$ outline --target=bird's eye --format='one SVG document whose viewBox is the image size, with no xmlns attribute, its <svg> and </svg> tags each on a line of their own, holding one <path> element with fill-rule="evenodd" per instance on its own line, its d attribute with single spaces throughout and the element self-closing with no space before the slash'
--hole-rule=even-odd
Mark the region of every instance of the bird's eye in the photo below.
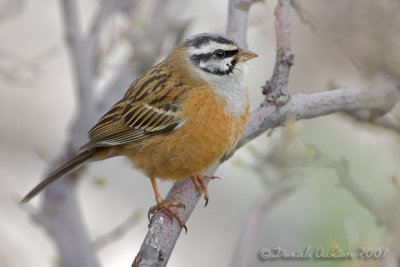
<svg viewBox="0 0 400 267">
<path fill-rule="evenodd" d="M 221 49 L 218 49 L 213 52 L 215 53 L 213 53 L 215 58 L 219 58 L 221 59 L 225 57 L 225 51 Z"/>
</svg>

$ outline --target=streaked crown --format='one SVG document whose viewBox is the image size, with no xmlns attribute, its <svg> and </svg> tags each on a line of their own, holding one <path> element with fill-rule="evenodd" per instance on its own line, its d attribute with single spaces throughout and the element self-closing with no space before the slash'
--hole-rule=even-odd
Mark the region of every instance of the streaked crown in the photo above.
<svg viewBox="0 0 400 267">
<path fill-rule="evenodd" d="M 221 76 L 224 75 L 228 75 L 233 72 L 235 66 L 238 62 L 236 56 L 240 51 L 236 42 L 224 34 L 214 33 L 203 33 L 191 37 L 185 41 L 184 45 L 187 47 L 189 55 L 189 60 L 198 68 L 205 72 Z"/>
</svg>

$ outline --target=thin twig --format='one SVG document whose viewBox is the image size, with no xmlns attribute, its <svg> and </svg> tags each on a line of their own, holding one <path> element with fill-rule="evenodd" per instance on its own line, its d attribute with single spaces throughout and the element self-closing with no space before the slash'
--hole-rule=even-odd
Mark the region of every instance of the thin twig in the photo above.
<svg viewBox="0 0 400 267">
<path fill-rule="evenodd" d="M 322 26 L 320 22 L 307 10 L 304 8 L 299 0 L 291 0 L 292 7 L 293 7 L 300 19 L 302 23 L 309 26 L 314 33 L 321 35 L 326 35 L 331 30 L 326 27 Z"/>
<path fill-rule="evenodd" d="M 103 248 L 110 244 L 114 243 L 114 242 L 122 237 L 138 223 L 143 214 L 142 210 L 137 210 L 132 214 L 124 221 L 112 230 L 106 234 L 102 236 L 101 236 L 93 242 L 93 246 L 96 251 L 98 251 Z"/>
<path fill-rule="evenodd" d="M 370 192 L 368 192 L 361 187 L 353 178 L 350 173 L 350 167 L 348 161 L 344 157 L 339 161 L 327 160 L 326 166 L 333 168 L 337 175 L 339 180 L 339 185 L 348 190 L 363 207 L 364 207 L 375 217 L 378 224 L 384 226 L 394 234 L 396 235 L 400 235 L 400 216 L 398 216 L 400 209 L 400 205 L 396 196 L 389 198 L 385 201 L 379 200 L 373 197 Z"/>
<path fill-rule="evenodd" d="M 95 43 L 98 44 L 98 38 L 99 38 L 105 22 L 112 12 L 116 1 L 110 0 L 104 0 L 106 1 L 101 1 L 101 3 L 99 3 L 98 9 L 94 18 L 91 26 L 91 30 L 90 34 L 94 40 Z M 95 53 L 97 52 L 96 50 Z"/>
<path fill-rule="evenodd" d="M 183 21 L 177 20 L 176 15 L 182 12 L 188 1 L 182 0 L 175 0 L 173 1 L 157 1 L 152 12 L 147 16 L 151 18 L 143 27 L 142 34 L 139 38 L 134 35 L 132 31 L 123 33 L 128 35 L 123 37 L 129 40 L 132 47 L 134 47 L 134 53 L 126 62 L 111 80 L 111 82 L 106 86 L 104 95 L 97 105 L 96 112 L 101 115 L 116 102 L 117 102 L 129 85 L 140 75 L 152 67 L 160 55 L 162 51 L 164 40 L 177 35 L 181 36 L 183 31 L 187 28 L 188 20 Z M 127 27 L 128 30 L 133 27 Z"/>
<path fill-rule="evenodd" d="M 386 129 L 391 130 L 400 134 L 400 117 L 398 113 L 399 113 L 400 107 L 398 109 L 394 108 L 392 112 L 385 113 L 381 116 L 375 116 L 373 111 L 366 110 L 349 112 L 348 112 L 343 113 L 347 115 L 351 118 L 354 119 L 359 122 L 366 123 L 369 125 L 377 127 L 385 128 Z"/>
<path fill-rule="evenodd" d="M 280 187 L 273 189 L 271 194 L 266 193 L 259 197 L 251 209 L 251 213 L 250 213 L 245 226 L 238 240 L 240 240 L 237 244 L 230 266 L 233 267 L 237 267 L 246 266 L 245 262 L 246 258 L 249 253 L 249 249 L 253 243 L 255 237 L 256 237 L 261 225 L 262 217 L 267 211 L 267 210 L 272 208 L 275 204 L 289 195 L 296 189 L 294 185 L 287 184 Z"/>
</svg>

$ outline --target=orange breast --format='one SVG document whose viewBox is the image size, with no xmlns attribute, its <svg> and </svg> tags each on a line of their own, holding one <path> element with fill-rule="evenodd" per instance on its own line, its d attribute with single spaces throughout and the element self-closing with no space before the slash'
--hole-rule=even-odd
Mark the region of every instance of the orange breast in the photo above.
<svg viewBox="0 0 400 267">
<path fill-rule="evenodd" d="M 214 94 L 210 89 L 199 88 L 193 89 L 182 107 L 182 115 L 186 120 L 182 127 L 170 134 L 154 136 L 139 144 L 131 144 L 126 151 L 134 167 L 144 172 L 147 176 L 164 179 L 171 179 L 175 180 L 194 175 L 210 167 L 226 152 L 234 147 L 242 134 L 248 114 L 248 108 L 238 117 L 227 114 L 224 110 L 226 103 L 223 97 Z"/>
</svg>

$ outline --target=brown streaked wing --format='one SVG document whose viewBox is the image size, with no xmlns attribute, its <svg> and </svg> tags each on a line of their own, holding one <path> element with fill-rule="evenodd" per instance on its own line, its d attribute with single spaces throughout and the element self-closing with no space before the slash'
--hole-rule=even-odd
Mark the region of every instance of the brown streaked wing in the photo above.
<svg viewBox="0 0 400 267">
<path fill-rule="evenodd" d="M 122 100 L 112 107 L 109 112 L 104 115 L 94 127 L 90 130 L 89 134 L 90 142 L 81 148 L 108 146 L 114 146 L 143 140 L 157 134 L 165 134 L 173 131 L 184 119 L 179 116 L 179 107 L 184 94 L 188 88 L 184 88 L 180 85 L 175 87 L 162 88 L 156 95 L 149 95 L 138 101 L 133 100 L 133 98 L 127 98 Z M 152 84 L 155 86 L 158 84 Z"/>
<path fill-rule="evenodd" d="M 153 95 L 157 90 L 162 89 L 169 85 L 170 85 L 169 80 L 172 74 L 166 71 L 164 62 L 161 63 L 148 70 L 148 72 L 133 82 L 125 94 L 123 99 L 130 98 L 134 99 L 134 101 L 138 101 Z"/>
<path fill-rule="evenodd" d="M 149 105 L 149 104 L 142 103 L 138 107 L 134 107 L 126 112 L 126 113 L 121 115 L 124 121 L 126 126 L 131 129 L 142 130 L 148 132 L 152 132 L 161 130 L 167 128 L 173 124 L 179 125 L 178 124 L 183 121 L 175 112 L 169 111 Z"/>
</svg>

